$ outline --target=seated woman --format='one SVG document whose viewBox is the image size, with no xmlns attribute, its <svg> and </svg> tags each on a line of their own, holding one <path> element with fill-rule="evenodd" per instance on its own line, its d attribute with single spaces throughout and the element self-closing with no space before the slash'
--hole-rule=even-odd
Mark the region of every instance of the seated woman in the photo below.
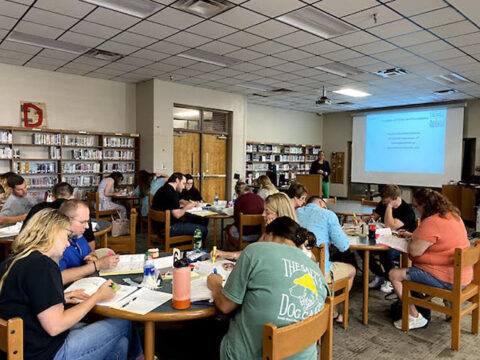
<svg viewBox="0 0 480 360">
<path fill-rule="evenodd" d="M 193 176 L 190 174 L 185 174 L 186 182 L 185 187 L 183 190 L 180 194 L 180 201 L 181 205 L 185 205 L 183 204 L 191 201 L 196 202 L 200 202 L 202 201 L 202 197 L 199 190 L 195 187 L 194 182 Z"/>
<path fill-rule="evenodd" d="M 4 319 L 19 317 L 23 319 L 24 331 L 24 358 L 33 360 L 52 359 L 56 360 L 67 359 L 136 359 L 142 357 L 142 351 L 137 334 L 130 321 L 115 319 L 106 319 L 87 325 L 79 322 L 97 303 L 112 299 L 115 295 L 111 280 L 106 281 L 91 297 L 81 291 L 76 291 L 64 294 L 61 275 L 57 262 L 69 245 L 68 238 L 70 222 L 69 218 L 55 209 L 44 209 L 34 215 L 16 239 L 13 245 L 14 255 L 0 264 L 0 317 Z M 84 301 L 67 309 L 63 308 L 65 303 L 75 303 L 76 298 Z"/>
<path fill-rule="evenodd" d="M 118 211 L 120 218 L 124 219 L 127 217 L 127 213 L 126 208 L 122 205 L 113 202 L 111 197 L 117 195 L 121 195 L 122 193 L 116 190 L 120 183 L 123 179 L 123 175 L 119 172 L 112 172 L 109 176 L 103 179 L 100 183 L 98 187 L 100 206 L 100 211 L 110 210 L 114 209 Z"/>
<path fill-rule="evenodd" d="M 251 192 L 250 189 L 246 183 L 239 180 L 235 186 L 235 191 L 237 195 L 237 199 L 234 205 L 234 224 L 228 229 L 230 236 L 235 238 L 239 237 L 238 229 L 240 221 L 240 213 L 247 214 L 262 214 L 264 210 L 264 202 L 261 197 Z M 261 234 L 258 226 L 250 226 L 248 227 L 244 227 L 243 234 L 243 241 L 252 242 L 258 240 Z"/>
<path fill-rule="evenodd" d="M 438 192 L 430 189 L 420 189 L 413 194 L 413 205 L 419 212 L 422 220 L 418 228 L 412 233 L 401 231 L 402 236 L 411 237 L 408 246 L 409 256 L 414 265 L 408 268 L 392 269 L 389 274 L 390 280 L 398 297 L 402 299 L 402 281 L 407 280 L 431 286 L 449 290 L 453 289 L 454 269 L 453 265 L 455 248 L 468 249 L 470 245 L 465 226 L 460 216 L 459 210 L 446 198 Z M 410 305 L 409 314 L 409 328 L 414 329 L 426 326 L 428 322 L 417 310 L 414 305 Z M 465 267 L 462 273 L 461 285 L 466 286 L 471 282 L 473 274 L 473 267 Z M 401 330 L 402 320 L 394 321 L 394 326 Z"/>
<path fill-rule="evenodd" d="M 237 310 L 221 343 L 220 359 L 262 359 L 262 345 L 263 327 L 267 322 L 282 327 L 300 321 L 321 311 L 328 293 L 328 287 L 318 265 L 305 256 L 298 247 L 306 242 L 312 247 L 317 241 L 314 235 L 298 225 L 295 221 L 287 217 L 279 217 L 269 224 L 265 241 L 252 244 L 245 249 L 234 267 L 224 287 L 222 287 L 222 277 L 211 273 L 207 279 L 207 285 L 212 291 L 215 304 L 222 313 L 230 313 Z M 298 354 L 298 358 L 307 359 L 317 359 L 316 343 Z"/>
<path fill-rule="evenodd" d="M 257 194 L 265 200 L 268 196 L 272 195 L 279 192 L 277 188 L 274 186 L 269 177 L 265 175 L 260 175 L 256 180 L 256 182 L 259 187 Z"/>
<path fill-rule="evenodd" d="M 164 185 L 168 175 L 160 173 L 150 173 L 145 170 L 141 170 L 138 175 L 138 184 L 134 191 L 136 196 L 142 197 L 141 202 L 141 216 L 146 217 L 148 216 L 149 200 L 149 196 L 150 194 L 154 195 L 158 189 Z"/>
<path fill-rule="evenodd" d="M 296 182 L 292 183 L 287 191 L 287 194 L 290 199 L 295 210 L 296 210 L 300 207 L 305 205 L 308 194 L 308 190 L 307 189 L 304 185 L 300 183 Z"/>
</svg>

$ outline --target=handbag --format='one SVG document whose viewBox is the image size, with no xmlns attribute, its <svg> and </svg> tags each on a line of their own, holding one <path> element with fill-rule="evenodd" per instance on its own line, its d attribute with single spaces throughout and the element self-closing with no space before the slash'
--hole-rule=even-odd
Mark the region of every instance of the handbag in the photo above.
<svg viewBox="0 0 480 360">
<path fill-rule="evenodd" d="M 118 219 L 114 219 L 112 215 L 112 227 L 111 234 L 112 232 L 112 237 L 116 237 L 130 234 L 130 220 L 128 219 L 123 219 L 119 217 Z"/>
</svg>

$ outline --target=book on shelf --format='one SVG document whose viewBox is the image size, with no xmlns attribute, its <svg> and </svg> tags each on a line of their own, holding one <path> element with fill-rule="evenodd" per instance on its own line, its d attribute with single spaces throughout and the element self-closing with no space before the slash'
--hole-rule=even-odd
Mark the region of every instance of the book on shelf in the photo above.
<svg viewBox="0 0 480 360">
<path fill-rule="evenodd" d="M 72 159 L 79 160 L 101 160 L 102 158 L 102 152 L 101 150 L 89 149 L 74 149 L 72 150 L 71 151 Z"/>
<path fill-rule="evenodd" d="M 62 172 L 65 173 L 99 173 L 101 172 L 101 168 L 100 163 L 90 162 L 68 162 L 68 160 L 64 160 L 62 163 Z"/>
<path fill-rule="evenodd" d="M 12 142 L 12 133 L 8 131 L 0 131 L 0 143 L 7 144 L 11 144 Z"/>
<path fill-rule="evenodd" d="M 129 147 L 134 148 L 135 144 L 135 139 L 133 138 L 128 137 L 108 136 L 104 136 L 104 147 Z"/>
<path fill-rule="evenodd" d="M 117 162 L 104 162 L 103 167 L 104 165 L 103 172 L 108 173 L 110 173 L 114 171 L 122 172 L 134 172 L 135 170 L 135 164 L 132 162 L 121 163 Z"/>
<path fill-rule="evenodd" d="M 57 147 L 53 146 L 51 146 L 50 149 L 50 158 L 53 159 L 61 159 L 61 149 Z"/>
<path fill-rule="evenodd" d="M 56 162 L 48 162 L 26 161 L 20 161 L 14 163 L 14 171 L 18 173 L 28 173 L 33 175 L 46 174 L 53 174 L 57 173 L 57 166 Z"/>
<path fill-rule="evenodd" d="M 28 187 L 31 188 L 50 188 L 54 186 L 57 182 L 58 178 L 55 176 L 45 176 L 41 177 L 25 177 L 25 181 Z"/>
<path fill-rule="evenodd" d="M 96 136 L 83 136 L 67 134 L 64 134 L 63 141 L 63 145 L 66 146 L 70 145 L 71 146 L 95 146 L 95 140 Z"/>
<path fill-rule="evenodd" d="M 61 135 L 59 134 L 43 133 L 34 133 L 36 134 L 32 134 L 33 138 L 33 144 L 42 145 L 60 145 L 61 143 Z"/>
<path fill-rule="evenodd" d="M 13 153 L 12 148 L 8 147 L 5 147 L 0 149 L 0 158 L 3 159 L 11 159 L 13 157 Z"/>
<path fill-rule="evenodd" d="M 62 181 L 66 182 L 73 186 L 73 187 L 78 186 L 98 186 L 98 185 L 100 181 L 100 176 L 98 175 L 78 175 L 74 176 L 70 175 L 71 176 L 62 175 Z"/>
</svg>

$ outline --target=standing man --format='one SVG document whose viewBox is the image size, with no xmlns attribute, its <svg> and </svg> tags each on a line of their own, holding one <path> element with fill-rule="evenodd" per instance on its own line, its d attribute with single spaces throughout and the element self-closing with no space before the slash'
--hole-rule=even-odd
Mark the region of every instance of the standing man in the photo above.
<svg viewBox="0 0 480 360">
<path fill-rule="evenodd" d="M 37 202 L 34 198 L 28 195 L 27 185 L 23 177 L 17 174 L 13 174 L 7 177 L 7 183 L 12 192 L 4 204 L 2 209 L 0 212 L 0 224 L 3 225 L 14 224 L 19 221 L 23 221 L 30 210 Z"/>
<path fill-rule="evenodd" d="M 381 191 L 381 200 L 374 211 L 373 215 L 375 220 L 383 219 L 385 227 L 389 227 L 392 231 L 401 230 L 405 230 L 412 233 L 416 228 L 416 217 L 412 207 L 401 198 L 401 189 L 396 185 L 385 185 Z M 399 258 L 401 252 L 394 249 L 380 252 L 380 263 L 383 267 L 380 266 L 371 253 L 370 264 L 370 269 L 375 275 L 374 279 L 369 284 L 369 288 L 375 288 L 381 283 L 383 279 L 385 280 L 379 289 L 383 292 L 390 293 L 393 291 L 393 287 L 388 278 L 389 271 L 395 267 L 394 261 Z"/>
<path fill-rule="evenodd" d="M 70 229 L 71 233 L 69 237 L 69 241 L 70 245 L 65 250 L 62 257 L 59 262 L 59 267 L 61 271 L 62 281 L 64 285 L 75 281 L 79 279 L 90 275 L 104 269 L 110 269 L 115 267 L 119 260 L 119 255 L 109 255 L 99 258 L 93 253 L 87 241 L 84 236 L 84 232 L 89 226 L 90 215 L 88 206 L 83 201 L 75 200 L 65 201 L 60 207 L 60 211 L 69 217 L 70 221 Z"/>
<path fill-rule="evenodd" d="M 154 196 L 152 202 L 152 209 L 160 211 L 170 210 L 171 215 L 170 236 L 192 235 L 197 227 L 202 231 L 202 239 L 205 240 L 208 231 L 206 226 L 203 222 L 195 223 L 191 221 L 191 219 L 185 217 L 187 210 L 192 209 L 197 204 L 193 202 L 186 203 L 182 208 L 180 201 L 180 194 L 185 187 L 186 182 L 186 178 L 182 173 L 176 172 L 169 177 L 166 184 L 159 189 Z"/>
<path fill-rule="evenodd" d="M 318 153 L 318 159 L 312 163 L 310 169 L 309 174 L 318 174 L 322 175 L 322 190 L 323 198 L 329 198 L 329 177 L 331 173 L 329 162 L 325 158 L 325 154 L 323 150 Z"/>
</svg>

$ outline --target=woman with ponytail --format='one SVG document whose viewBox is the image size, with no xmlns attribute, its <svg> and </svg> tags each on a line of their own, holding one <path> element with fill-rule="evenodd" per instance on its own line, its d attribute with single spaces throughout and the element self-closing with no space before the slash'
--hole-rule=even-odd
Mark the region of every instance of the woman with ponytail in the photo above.
<svg viewBox="0 0 480 360">
<path fill-rule="evenodd" d="M 207 285 L 212 291 L 215 304 L 222 313 L 229 313 L 237 310 L 230 322 L 228 331 L 222 341 L 220 351 L 220 359 L 261 359 L 263 326 L 267 323 L 273 323 L 280 327 L 300 321 L 319 312 L 323 307 L 328 291 L 326 282 L 317 264 L 303 254 L 299 248 L 305 244 L 311 248 L 317 243 L 314 234 L 299 226 L 297 222 L 284 215 L 272 221 L 267 227 L 264 241 L 251 244 L 243 251 L 223 288 L 221 275 L 211 274 L 207 280 Z M 317 359 L 315 344 L 295 356 L 299 359 Z"/>
<path fill-rule="evenodd" d="M 22 318 L 24 329 L 24 359 L 46 360 L 81 359 L 136 359 L 142 356 L 138 335 L 133 329 L 130 321 L 115 319 L 102 320 L 89 325 L 78 323 L 97 303 L 112 299 L 115 295 L 111 280 L 107 281 L 90 297 L 81 290 L 64 294 L 61 275 L 57 262 L 69 245 L 68 238 L 70 222 L 69 218 L 55 209 L 44 209 L 34 215 L 13 243 L 13 256 L 0 264 L 0 318 L 7 319 L 18 317 Z M 64 303 L 76 303 L 78 299 L 84 302 L 64 310 Z"/>
<path fill-rule="evenodd" d="M 409 256 L 413 263 L 413 267 L 390 270 L 389 276 L 397 296 L 402 299 L 402 280 L 409 280 L 427 285 L 449 290 L 453 289 L 454 269 L 454 254 L 455 248 L 465 249 L 470 247 L 465 226 L 460 216 L 460 212 L 450 201 L 437 191 L 423 188 L 415 192 L 413 198 L 413 205 L 421 215 L 421 222 L 417 229 L 412 233 L 406 231 L 400 232 L 402 236 L 409 238 L 408 247 Z M 415 306 L 411 305 L 409 311 L 409 325 L 410 329 L 425 327 L 429 322 L 417 310 Z M 473 274 L 473 267 L 465 267 L 462 273 L 462 286 L 466 286 L 471 282 Z M 395 327 L 401 330 L 402 320 L 394 322 Z"/>
</svg>

